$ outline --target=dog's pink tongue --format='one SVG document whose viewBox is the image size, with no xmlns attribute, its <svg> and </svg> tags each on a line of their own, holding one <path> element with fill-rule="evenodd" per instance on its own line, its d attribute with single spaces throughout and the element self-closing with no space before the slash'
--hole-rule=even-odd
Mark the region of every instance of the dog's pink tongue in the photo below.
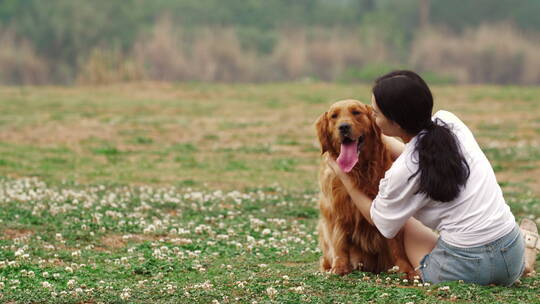
<svg viewBox="0 0 540 304">
<path fill-rule="evenodd" d="M 353 143 L 346 144 L 342 144 L 341 146 L 341 150 L 340 154 L 337 159 L 337 162 L 340 167 L 343 171 L 347 173 L 350 172 L 357 162 L 358 160 L 357 143 L 355 142 L 351 142 Z"/>
</svg>

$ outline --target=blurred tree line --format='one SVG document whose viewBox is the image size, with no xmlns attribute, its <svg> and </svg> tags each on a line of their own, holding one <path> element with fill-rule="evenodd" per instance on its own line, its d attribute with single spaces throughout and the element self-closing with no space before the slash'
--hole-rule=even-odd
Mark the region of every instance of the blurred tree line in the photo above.
<svg viewBox="0 0 540 304">
<path fill-rule="evenodd" d="M 533 34 L 540 31 L 540 0 L 473 0 L 469 1 L 423 0 L 182 0 L 0 0 L 0 43 L 6 48 L 0 51 L 0 81 L 7 83 L 54 83 L 69 84 L 77 80 L 84 69 L 89 70 L 88 61 L 95 56 L 111 62 L 104 64 L 118 69 L 125 63 L 113 63 L 131 55 L 134 61 L 142 62 L 142 66 L 133 69 L 146 69 L 151 62 L 133 57 L 138 44 L 143 45 L 141 41 L 150 39 L 160 21 L 166 18 L 171 29 L 181 29 L 183 40 L 177 44 L 193 43 L 199 29 L 234 29 L 234 36 L 242 50 L 261 56 L 276 56 L 276 48 L 283 47 L 283 29 L 306 29 L 302 39 L 309 39 L 311 28 L 340 29 L 351 33 L 368 44 L 380 39 L 391 54 L 379 61 L 394 65 L 410 64 L 411 49 L 420 29 L 422 22 L 456 35 L 483 24 L 507 22 L 520 31 Z M 279 70 L 271 80 L 286 80 L 299 76 L 315 76 L 312 65 L 305 73 L 289 77 Z M 341 64 L 360 68 L 365 65 L 368 59 L 347 59 Z M 343 75 L 355 75 L 346 66 L 338 73 L 318 79 L 335 80 Z M 190 61 L 189 53 L 197 51 L 181 46 L 181 51 L 187 52 L 186 61 Z M 191 79 L 185 75 L 175 80 Z M 206 80 L 199 77 L 190 77 L 195 80 Z M 226 80 L 215 77 L 207 80 Z M 245 76 L 243 80 L 249 80 L 251 76 Z M 89 67 L 95 67 L 97 63 L 92 63 Z M 96 50 L 102 50 L 98 57 Z M 150 48 L 141 46 L 145 51 Z"/>
</svg>

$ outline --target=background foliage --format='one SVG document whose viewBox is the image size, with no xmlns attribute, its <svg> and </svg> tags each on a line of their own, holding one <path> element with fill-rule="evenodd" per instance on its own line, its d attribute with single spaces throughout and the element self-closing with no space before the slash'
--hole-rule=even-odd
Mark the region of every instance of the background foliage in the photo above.
<svg viewBox="0 0 540 304">
<path fill-rule="evenodd" d="M 187 80 L 210 81 L 278 81 L 309 77 L 325 80 L 343 80 L 351 69 L 360 72 L 368 62 L 396 66 L 405 66 L 438 73 L 455 81 L 535 84 L 540 83 L 540 75 L 526 71 L 528 65 L 540 70 L 539 56 L 529 54 L 529 48 L 538 48 L 537 33 L 540 29 L 540 20 L 536 17 L 540 9 L 540 2 L 533 0 L 484 0 L 466 1 L 457 5 L 452 1 L 436 0 L 427 1 L 411 0 L 394 1 L 386 0 L 299 0 L 295 1 L 277 0 L 229 0 L 225 2 L 217 0 L 155 0 L 97 0 L 93 1 L 71 0 L 0 0 L 0 40 L 4 48 L 0 52 L 0 81 L 13 84 L 68 83 L 79 81 L 91 83 L 147 79 L 180 81 Z M 456 58 L 472 53 L 473 60 L 489 61 L 503 61 L 512 66 L 511 74 L 503 79 L 491 79 L 484 74 L 476 75 L 471 71 L 474 67 L 468 62 L 458 62 L 459 71 L 449 69 L 442 64 L 418 65 L 414 60 L 415 49 L 426 44 L 425 31 L 421 31 L 419 8 L 421 3 L 429 3 L 431 40 L 443 39 L 452 33 L 462 46 L 478 40 L 479 50 L 466 49 L 457 53 Z M 481 26 L 491 28 L 493 24 L 506 24 L 510 29 L 511 37 L 523 37 L 524 41 L 510 41 L 515 48 L 509 52 L 506 44 L 496 39 L 483 39 L 470 32 Z M 154 72 L 160 65 L 148 47 L 168 52 L 172 55 L 161 60 L 163 65 L 177 67 L 161 77 Z M 224 49 L 203 57 L 196 46 L 202 44 Z M 441 56 L 454 50 L 446 45 L 435 47 L 431 44 L 428 50 Z M 197 61 L 196 56 L 200 56 L 205 68 L 199 68 L 184 63 Z M 323 50 L 316 54 L 306 54 L 305 49 Z M 111 75 L 110 71 L 118 68 L 123 71 Z M 107 55 L 96 58 L 96 50 Z M 343 54 L 346 47 L 353 55 Z M 324 49 L 329 42 L 333 49 Z M 161 48 L 166 40 L 168 48 Z M 210 61 L 216 61 L 214 69 Z M 239 76 L 223 76 L 232 73 Z M 219 31 L 229 30 L 226 35 Z"/>
</svg>

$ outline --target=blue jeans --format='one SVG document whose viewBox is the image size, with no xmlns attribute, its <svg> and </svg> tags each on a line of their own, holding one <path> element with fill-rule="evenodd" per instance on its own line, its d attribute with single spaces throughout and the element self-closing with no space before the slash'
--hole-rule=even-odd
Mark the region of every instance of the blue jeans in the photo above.
<svg viewBox="0 0 540 304">
<path fill-rule="evenodd" d="M 439 239 L 434 249 L 421 260 L 419 268 L 423 281 L 435 284 L 441 282 L 462 280 L 469 283 L 475 283 L 481 285 L 493 284 L 507 286 L 511 285 L 520 278 L 524 270 L 524 252 L 525 248 L 523 239 L 518 225 L 508 234 L 495 241 L 482 246 L 467 248 L 461 248 L 450 245 Z"/>
</svg>

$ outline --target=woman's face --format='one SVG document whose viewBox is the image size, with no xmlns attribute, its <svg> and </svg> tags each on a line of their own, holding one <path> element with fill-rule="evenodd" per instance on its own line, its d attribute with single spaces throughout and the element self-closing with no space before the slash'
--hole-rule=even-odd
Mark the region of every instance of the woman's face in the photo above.
<svg viewBox="0 0 540 304">
<path fill-rule="evenodd" d="M 403 131 L 399 125 L 393 121 L 384 116 L 378 107 L 375 98 L 373 94 L 371 100 L 373 111 L 373 116 L 377 125 L 381 130 L 384 135 L 390 136 L 401 137 Z"/>
</svg>

